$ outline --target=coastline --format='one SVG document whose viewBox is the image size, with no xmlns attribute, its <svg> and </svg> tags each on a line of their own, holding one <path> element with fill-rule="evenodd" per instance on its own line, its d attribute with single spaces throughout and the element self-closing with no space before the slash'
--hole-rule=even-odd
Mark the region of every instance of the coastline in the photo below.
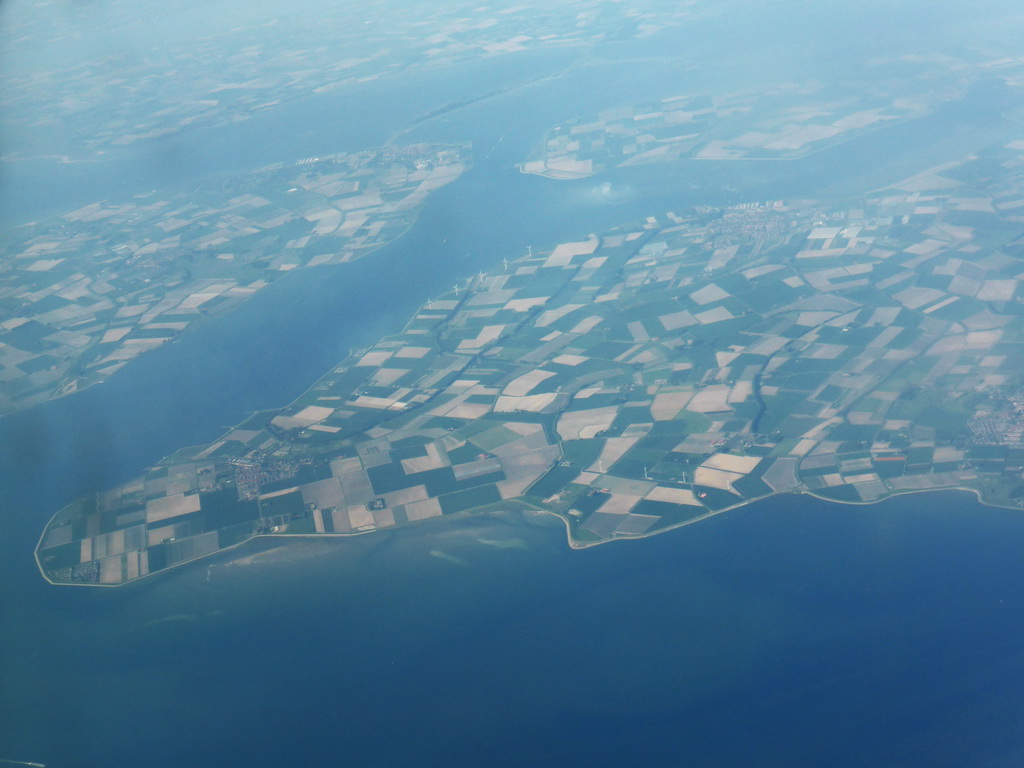
<svg viewBox="0 0 1024 768">
<path fill-rule="evenodd" d="M 950 486 L 938 488 L 917 489 L 898 492 L 870 501 L 848 501 L 827 498 L 808 490 L 795 490 L 779 491 L 743 501 L 717 510 L 710 510 L 706 513 L 688 520 L 647 533 L 632 535 L 621 535 L 590 542 L 575 539 L 572 535 L 572 520 L 562 513 L 551 510 L 534 508 L 535 513 L 553 516 L 561 520 L 565 525 L 568 545 L 571 549 L 582 550 L 618 541 L 636 541 L 649 538 L 705 521 L 722 514 L 738 510 L 758 502 L 789 495 L 795 496 L 806 495 L 827 503 L 861 507 L 869 507 L 887 502 L 897 497 L 931 493 L 944 493 L 956 491 L 970 492 L 974 494 L 978 503 L 989 508 L 1024 512 L 1024 508 L 991 503 L 985 500 L 982 493 L 977 489 L 966 486 Z"/>
<path fill-rule="evenodd" d="M 859 507 L 870 507 L 882 504 L 896 497 L 931 493 L 970 492 L 974 494 L 978 503 L 989 508 L 1012 511 L 1024 509 L 988 502 L 978 489 L 962 486 L 910 490 L 897 493 L 868 502 L 830 499 L 806 490 L 779 491 L 716 510 L 711 510 L 697 517 L 647 533 L 635 535 L 619 535 L 595 541 L 582 541 L 572 536 L 572 520 L 562 513 L 515 500 L 528 508 L 500 510 L 506 512 L 516 512 L 524 517 L 531 514 L 551 516 L 561 520 L 565 526 L 567 546 L 572 550 L 580 551 L 620 541 L 639 541 L 697 524 L 726 513 L 736 511 L 756 503 L 778 497 L 807 495 L 825 503 Z M 375 528 L 363 531 L 293 534 L 274 532 L 253 534 L 248 538 L 213 552 L 171 564 L 167 567 L 130 580 L 114 584 L 54 581 L 46 573 L 39 559 L 39 546 L 49 527 L 42 531 L 34 553 L 34 560 L 43 578 L 52 586 L 119 588 L 144 582 L 152 577 L 226 553 L 257 540 L 276 539 L 285 542 L 292 539 L 341 540 L 392 530 Z M 466 511 L 439 518 L 428 518 L 415 523 L 436 523 L 440 520 L 459 521 L 481 514 L 473 511 Z"/>
</svg>

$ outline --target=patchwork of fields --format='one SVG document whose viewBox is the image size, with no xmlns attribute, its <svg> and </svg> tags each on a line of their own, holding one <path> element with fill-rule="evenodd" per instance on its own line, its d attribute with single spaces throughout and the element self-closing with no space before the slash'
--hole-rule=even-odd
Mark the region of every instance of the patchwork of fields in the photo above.
<svg viewBox="0 0 1024 768">
<path fill-rule="evenodd" d="M 666 213 L 632 227 L 535 252 L 495 273 L 477 275 L 422 307 L 403 331 L 347 358 L 286 409 L 255 415 L 210 445 L 184 449 L 132 482 L 66 508 L 51 521 L 37 550 L 41 568 L 55 582 L 119 584 L 266 533 L 321 535 L 362 533 L 446 515 L 502 509 L 540 510 L 562 516 L 575 546 L 656 533 L 776 492 L 809 492 L 838 501 L 869 502 L 897 493 L 944 487 L 971 487 L 992 503 L 1017 506 L 1024 495 L 1022 291 L 1024 249 L 1018 239 L 1024 217 L 1024 142 L 1015 142 L 987 155 L 933 169 L 843 208 L 793 201 Z"/>
<path fill-rule="evenodd" d="M 298 268 L 351 261 L 404 233 L 429 193 L 455 180 L 468 166 L 467 147 L 414 145 L 302 160 L 295 164 L 272 166 L 244 176 L 211 182 L 204 188 L 166 197 L 151 193 L 119 201 L 99 201 L 54 218 L 17 227 L 6 232 L 1 246 L 12 256 L 0 268 L 0 415 L 105 381 L 136 356 L 172 340 L 205 315 L 229 311 L 282 273 Z"/>
</svg>

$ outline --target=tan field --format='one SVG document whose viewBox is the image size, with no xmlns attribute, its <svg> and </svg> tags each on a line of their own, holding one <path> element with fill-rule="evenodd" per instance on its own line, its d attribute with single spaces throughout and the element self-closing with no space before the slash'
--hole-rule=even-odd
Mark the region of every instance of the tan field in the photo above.
<svg viewBox="0 0 1024 768">
<path fill-rule="evenodd" d="M 613 405 L 599 408 L 586 410 L 565 412 L 559 419 L 557 429 L 562 439 L 569 440 L 589 436 L 599 431 L 609 429 L 619 409 Z"/>
<path fill-rule="evenodd" d="M 181 515 L 199 511 L 200 507 L 200 496 L 196 493 L 188 495 L 178 494 L 150 500 L 146 505 L 146 520 L 149 524 Z"/>
<path fill-rule="evenodd" d="M 702 506 L 696 498 L 692 490 L 688 489 L 674 488 L 659 486 L 650 491 L 646 497 L 648 500 L 693 506 Z"/>
</svg>

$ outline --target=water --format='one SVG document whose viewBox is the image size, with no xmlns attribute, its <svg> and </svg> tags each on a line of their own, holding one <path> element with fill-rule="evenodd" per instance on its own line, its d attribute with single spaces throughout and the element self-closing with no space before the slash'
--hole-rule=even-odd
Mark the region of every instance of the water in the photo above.
<svg viewBox="0 0 1024 768">
<path fill-rule="evenodd" d="M 268 766 L 343 762 L 356 765 L 778 765 L 994 765 L 1018 748 L 1024 674 L 1020 656 L 1024 529 L 1017 513 L 981 508 L 962 493 L 914 497 L 861 510 L 792 497 L 773 500 L 667 535 L 575 553 L 564 546 L 559 527 L 500 517 L 407 530 L 337 544 L 263 542 L 251 563 L 215 562 L 167 574 L 136 590 L 55 590 L 39 613 L 46 623 L 7 643 L 4 696 L 9 699 L 4 725 L 7 750 L 51 765 L 100 766 L 115 764 Z M 493 550 L 477 540 L 521 541 L 521 546 Z M 430 555 L 432 551 L 458 557 L 462 565 Z"/>
<path fill-rule="evenodd" d="M 555 80 L 513 88 L 410 131 L 410 139 L 474 140 L 475 167 L 433 197 L 408 235 L 361 263 L 288 274 L 236 311 L 135 362 L 106 384 L 0 421 L 0 487 L 4 504 L 0 554 L 0 756 L 63 766 L 473 765 L 955 766 L 1016 764 L 1024 747 L 1021 655 L 1024 527 L 1019 513 L 982 507 L 965 494 L 934 494 L 894 500 L 866 509 L 825 504 L 806 497 L 778 498 L 649 540 L 571 552 L 557 522 L 502 516 L 435 523 L 347 541 L 266 541 L 117 590 L 54 588 L 42 582 L 30 554 L 51 513 L 77 496 L 124 480 L 183 444 L 207 441 L 252 410 L 286 404 L 347 351 L 399 327 L 415 307 L 461 278 L 526 250 L 685 205 L 796 195 L 831 195 L 891 181 L 1008 132 L 990 95 L 795 162 L 691 164 L 626 170 L 586 181 L 559 183 L 519 174 L 513 167 L 546 126 L 619 98 L 630 89 L 630 73 L 589 65 L 573 83 Z M 59 200 L 166 184 L 184 186 L 199 177 L 295 156 L 356 148 L 377 133 L 353 127 L 332 145 L 325 127 L 340 102 L 324 106 L 306 133 L 285 130 L 301 110 L 203 135 L 173 168 L 124 158 Z M 26 196 L 24 213 L 70 180 L 66 165 Z M 408 113 L 466 95 L 441 82 Z M 236 147 L 212 168 L 204 162 L 211 147 Z M 566 64 L 554 58 L 537 62 L 538 72 Z M 578 87 L 608 80 L 608 91 Z M 532 79 L 506 73 L 509 86 Z"/>
</svg>

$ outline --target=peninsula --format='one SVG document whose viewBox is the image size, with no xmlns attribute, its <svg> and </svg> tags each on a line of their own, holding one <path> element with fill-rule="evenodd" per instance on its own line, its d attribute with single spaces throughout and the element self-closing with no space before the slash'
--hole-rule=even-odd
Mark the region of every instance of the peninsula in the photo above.
<svg viewBox="0 0 1024 768">
<path fill-rule="evenodd" d="M 559 515 L 574 547 L 651 535 L 780 492 L 807 492 L 831 500 L 866 504 L 899 493 L 953 487 L 974 489 L 988 503 L 1019 507 L 1024 496 L 1024 391 L 1020 304 L 1024 251 L 1018 237 L 1024 209 L 1024 141 L 930 170 L 843 206 L 791 200 L 666 212 L 629 227 L 537 250 L 495 271 L 460 280 L 447 295 L 427 301 L 400 333 L 354 353 L 284 409 L 255 414 L 210 444 L 182 449 L 139 477 L 61 510 L 42 533 L 36 555 L 42 573 L 53 583 L 120 585 L 264 535 L 352 535 L 415 524 L 437 517 L 513 509 Z"/>
</svg>

